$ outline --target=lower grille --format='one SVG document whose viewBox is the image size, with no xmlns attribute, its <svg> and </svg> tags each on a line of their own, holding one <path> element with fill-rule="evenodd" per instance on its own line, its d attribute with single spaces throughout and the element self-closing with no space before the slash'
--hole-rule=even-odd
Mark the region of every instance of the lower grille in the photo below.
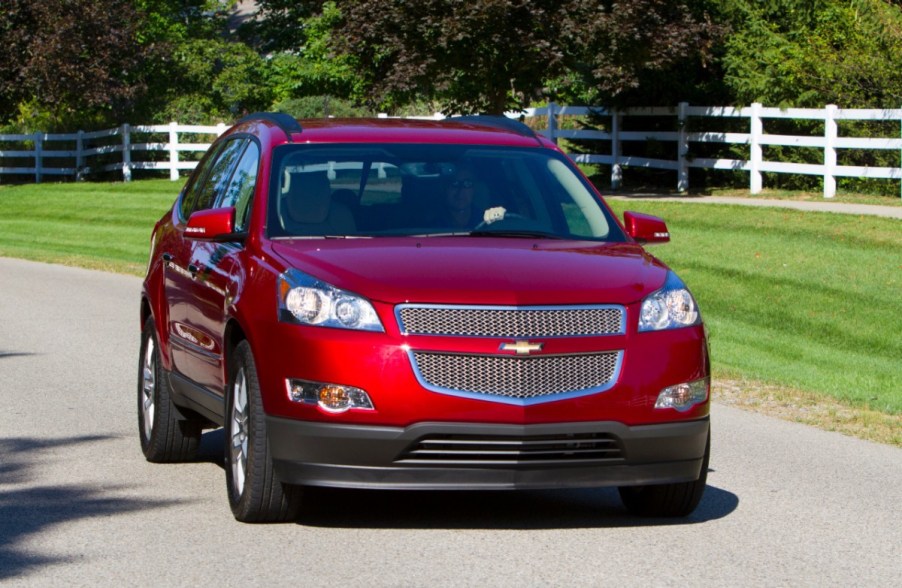
<svg viewBox="0 0 902 588">
<path fill-rule="evenodd" d="M 408 465 L 472 466 L 510 466 L 525 465 L 530 466 L 584 463 L 588 464 L 621 460 L 623 455 L 617 438 L 609 434 L 593 433 L 581 433 L 522 437 L 454 435 L 430 436 L 419 440 L 394 461 L 399 464 Z"/>
<path fill-rule="evenodd" d="M 412 362 L 421 384 L 428 389 L 443 393 L 482 397 L 487 400 L 508 401 L 515 403 L 529 403 L 542 399 L 549 401 L 559 399 L 565 395 L 579 395 L 600 392 L 613 386 L 619 374 L 621 351 L 590 354 L 531 357 L 451 354 L 411 351 Z"/>
</svg>

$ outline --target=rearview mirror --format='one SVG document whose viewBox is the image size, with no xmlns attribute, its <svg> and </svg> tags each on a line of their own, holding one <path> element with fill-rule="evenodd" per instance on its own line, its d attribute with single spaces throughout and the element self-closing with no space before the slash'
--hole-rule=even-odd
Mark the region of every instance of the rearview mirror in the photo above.
<svg viewBox="0 0 902 588">
<path fill-rule="evenodd" d="M 185 231 L 186 237 L 197 240 L 224 241 L 240 240 L 243 236 L 234 232 L 235 218 L 235 207 L 230 207 L 197 211 L 190 216 Z"/>
<path fill-rule="evenodd" d="M 665 243 L 670 241 L 670 234 L 665 222 L 660 218 L 635 212 L 627 211 L 623 214 L 626 231 L 628 235 L 637 241 L 644 244 Z"/>
</svg>

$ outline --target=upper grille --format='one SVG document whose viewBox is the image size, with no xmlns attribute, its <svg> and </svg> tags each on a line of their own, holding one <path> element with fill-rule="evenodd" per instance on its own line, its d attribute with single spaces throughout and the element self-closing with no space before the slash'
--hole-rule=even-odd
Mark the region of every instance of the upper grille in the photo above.
<svg viewBox="0 0 902 588">
<path fill-rule="evenodd" d="M 434 435 L 420 439 L 396 459 L 396 463 L 411 465 L 472 466 L 509 466 L 522 465 L 533 466 L 566 463 L 571 466 L 576 462 L 595 463 L 602 461 L 622 460 L 623 456 L 617 437 L 604 433 L 579 433 L 571 434 L 516 436 Z"/>
<path fill-rule="evenodd" d="M 620 306 L 538 307 L 499 307 L 420 305 L 402 305 L 396 310 L 401 333 L 419 335 L 436 335 L 519 338 L 591 336 L 621 334 L 625 332 L 624 308 Z"/>
<path fill-rule="evenodd" d="M 526 357 L 450 354 L 411 351 L 417 376 L 423 386 L 434 391 L 453 394 L 460 393 L 467 396 L 482 395 L 512 399 L 515 403 L 553 395 L 599 392 L 612 386 L 618 375 L 621 352 L 617 351 L 592 354 Z"/>
</svg>

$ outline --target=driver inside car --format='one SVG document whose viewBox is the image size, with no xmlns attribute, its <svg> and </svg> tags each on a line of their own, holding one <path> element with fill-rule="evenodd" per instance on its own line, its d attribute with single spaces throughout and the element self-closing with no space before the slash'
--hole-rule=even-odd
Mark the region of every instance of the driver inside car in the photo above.
<svg viewBox="0 0 902 588">
<path fill-rule="evenodd" d="M 439 226 L 445 226 L 457 229 L 471 229 L 483 220 L 479 210 L 474 207 L 474 197 L 476 192 L 477 180 L 471 169 L 465 166 L 459 166 L 451 180 L 447 185 L 443 202 L 443 206 L 436 221 Z"/>
</svg>

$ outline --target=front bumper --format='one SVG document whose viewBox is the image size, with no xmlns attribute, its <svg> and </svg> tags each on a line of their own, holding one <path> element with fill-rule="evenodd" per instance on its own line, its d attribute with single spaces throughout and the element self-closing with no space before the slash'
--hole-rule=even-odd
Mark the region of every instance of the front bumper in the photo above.
<svg viewBox="0 0 902 588">
<path fill-rule="evenodd" d="M 611 421 L 523 425 L 424 422 L 401 428 L 380 426 L 329 424 L 267 416 L 267 430 L 276 473 L 283 482 L 302 485 L 352 488 L 437 490 L 540 489 L 640 485 L 693 481 L 699 478 L 708 436 L 709 418 L 684 422 L 636 426 Z"/>
</svg>

